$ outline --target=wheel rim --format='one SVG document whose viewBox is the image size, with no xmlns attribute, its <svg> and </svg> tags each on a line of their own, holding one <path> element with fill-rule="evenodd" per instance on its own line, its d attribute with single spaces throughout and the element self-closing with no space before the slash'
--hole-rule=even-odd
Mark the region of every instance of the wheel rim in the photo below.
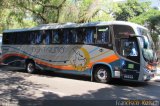
<svg viewBox="0 0 160 106">
<path fill-rule="evenodd" d="M 97 76 L 99 80 L 106 80 L 107 78 L 107 74 L 106 70 L 102 69 L 100 69 L 99 71 L 98 69 Z"/>
<path fill-rule="evenodd" d="M 33 72 L 34 68 L 33 64 L 29 63 L 27 68 L 28 72 Z"/>
</svg>

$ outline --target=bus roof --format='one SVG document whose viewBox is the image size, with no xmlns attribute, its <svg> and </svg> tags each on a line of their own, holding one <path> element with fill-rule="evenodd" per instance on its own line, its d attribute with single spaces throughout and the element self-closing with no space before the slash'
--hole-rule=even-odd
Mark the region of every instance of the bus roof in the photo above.
<svg viewBox="0 0 160 106">
<path fill-rule="evenodd" d="M 99 26 L 112 25 L 126 25 L 134 27 L 140 27 L 144 29 L 146 29 L 146 28 L 140 25 L 134 23 L 123 21 L 109 21 L 107 22 L 97 22 L 81 23 L 80 24 L 74 23 L 69 23 L 71 22 L 67 23 L 59 23 L 43 24 L 32 28 L 16 29 L 8 30 L 4 30 L 3 34 L 4 33 L 17 32 L 33 31 L 42 30 L 58 29 L 66 28 L 70 28 L 85 27 Z"/>
</svg>

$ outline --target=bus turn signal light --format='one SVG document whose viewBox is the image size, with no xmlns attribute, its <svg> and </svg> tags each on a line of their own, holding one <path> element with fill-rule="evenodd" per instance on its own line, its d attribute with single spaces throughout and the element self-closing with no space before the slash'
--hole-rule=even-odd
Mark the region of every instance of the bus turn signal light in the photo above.
<svg viewBox="0 0 160 106">
<path fill-rule="evenodd" d="M 147 69 L 151 71 L 152 70 L 154 70 L 154 67 L 153 66 L 148 64 L 146 67 Z"/>
</svg>

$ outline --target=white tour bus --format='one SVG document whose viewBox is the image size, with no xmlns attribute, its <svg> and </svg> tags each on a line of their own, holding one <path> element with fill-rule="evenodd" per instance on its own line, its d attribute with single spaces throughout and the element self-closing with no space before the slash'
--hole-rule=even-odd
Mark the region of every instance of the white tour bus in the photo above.
<svg viewBox="0 0 160 106">
<path fill-rule="evenodd" d="M 60 24 L 56 23 L 52 24 L 46 24 L 31 28 L 24 29 L 10 30 L 6 30 L 3 32 L 2 55 L 2 60 L 4 64 L 14 67 L 21 68 L 25 68 L 28 73 L 34 73 L 39 70 L 50 70 L 56 72 L 70 74 L 87 76 L 91 77 L 91 80 L 94 81 L 106 83 L 110 81 L 113 78 L 120 78 L 124 80 L 135 81 L 147 81 L 154 77 L 156 70 L 156 66 L 155 62 L 158 60 L 155 53 L 154 48 L 154 44 L 148 30 L 144 27 L 133 23 L 120 21 L 113 21 L 111 22 L 106 22 L 84 23 L 80 24 L 72 23 Z"/>
</svg>

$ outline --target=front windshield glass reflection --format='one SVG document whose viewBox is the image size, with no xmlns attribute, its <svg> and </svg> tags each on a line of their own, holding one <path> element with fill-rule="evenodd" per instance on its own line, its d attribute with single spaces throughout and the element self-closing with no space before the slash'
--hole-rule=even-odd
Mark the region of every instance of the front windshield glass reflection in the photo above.
<svg viewBox="0 0 160 106">
<path fill-rule="evenodd" d="M 121 40 L 122 45 L 121 43 L 122 47 L 122 53 L 121 51 L 122 56 L 138 56 L 138 52 L 136 43 L 133 41 L 128 41 L 128 39 L 125 39 Z"/>
<path fill-rule="evenodd" d="M 142 52 L 145 60 L 151 62 L 155 61 L 157 57 L 156 54 L 156 53 L 154 49 L 155 49 L 153 41 L 150 35 L 148 30 L 142 28 L 138 28 L 138 31 L 139 35 L 144 36 L 146 36 L 146 39 L 138 38 L 140 39 L 140 43 L 142 48 Z M 146 41 L 147 45 L 147 48 L 144 48 L 144 44 Z"/>
</svg>

